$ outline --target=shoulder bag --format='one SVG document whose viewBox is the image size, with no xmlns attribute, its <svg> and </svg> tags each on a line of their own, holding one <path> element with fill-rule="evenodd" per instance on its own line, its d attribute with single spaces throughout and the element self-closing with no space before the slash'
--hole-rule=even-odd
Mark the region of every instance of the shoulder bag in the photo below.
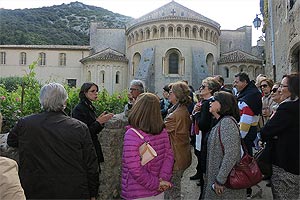
<svg viewBox="0 0 300 200">
<path fill-rule="evenodd" d="M 244 153 L 244 154 L 239 163 L 235 164 L 228 176 L 225 185 L 227 188 L 234 189 L 244 189 L 249 188 L 259 183 L 262 179 L 262 174 L 255 159 L 248 154 L 247 149 L 244 144 L 242 138 L 241 140 L 242 146 Z M 219 125 L 218 132 L 219 138 L 223 154 L 224 156 L 224 147 L 221 140 L 220 131 L 221 124 Z"/>
<path fill-rule="evenodd" d="M 144 140 L 144 138 L 136 129 L 132 128 L 130 129 L 133 130 L 144 142 L 139 148 L 139 152 L 141 160 L 141 165 L 143 166 L 153 159 L 157 156 L 157 154 L 156 152 L 150 144 Z"/>
</svg>

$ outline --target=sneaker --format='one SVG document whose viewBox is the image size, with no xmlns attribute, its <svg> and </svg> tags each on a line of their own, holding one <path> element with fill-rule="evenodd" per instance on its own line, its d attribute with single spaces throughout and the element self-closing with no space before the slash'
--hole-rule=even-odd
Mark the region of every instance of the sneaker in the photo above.
<svg viewBox="0 0 300 200">
<path fill-rule="evenodd" d="M 190 177 L 190 180 L 196 180 L 200 179 L 201 175 L 196 173 L 195 175 Z"/>
</svg>

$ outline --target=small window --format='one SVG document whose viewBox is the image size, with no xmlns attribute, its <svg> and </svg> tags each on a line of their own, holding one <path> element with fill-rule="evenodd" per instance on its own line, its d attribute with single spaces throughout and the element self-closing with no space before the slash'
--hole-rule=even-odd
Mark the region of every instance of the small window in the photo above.
<svg viewBox="0 0 300 200">
<path fill-rule="evenodd" d="M 228 78 L 229 78 L 229 69 L 227 68 L 225 68 L 225 73 L 226 73 L 225 77 Z"/>
<path fill-rule="evenodd" d="M 114 83 L 119 84 L 120 82 L 120 72 L 117 72 L 116 75 L 116 82 Z"/>
<path fill-rule="evenodd" d="M 60 53 L 59 56 L 59 65 L 62 66 L 66 66 L 66 53 Z"/>
<path fill-rule="evenodd" d="M 26 53 L 25 52 L 21 52 L 20 55 L 20 65 L 26 65 Z"/>
<path fill-rule="evenodd" d="M 6 52 L 0 52 L 0 64 L 6 64 Z"/>
<path fill-rule="evenodd" d="M 39 54 L 39 65 L 41 66 L 45 66 L 46 64 L 46 54 L 42 52 L 40 53 Z"/>
<path fill-rule="evenodd" d="M 105 72 L 103 71 L 101 71 L 100 74 L 101 83 L 105 83 Z"/>
<path fill-rule="evenodd" d="M 69 86 L 70 87 L 76 87 L 76 79 L 67 79 L 67 83 Z"/>
</svg>

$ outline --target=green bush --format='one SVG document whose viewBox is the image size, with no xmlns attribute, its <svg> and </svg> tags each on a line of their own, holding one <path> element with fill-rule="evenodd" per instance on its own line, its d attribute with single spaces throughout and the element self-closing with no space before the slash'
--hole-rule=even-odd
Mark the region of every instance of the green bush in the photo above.
<svg viewBox="0 0 300 200">
<path fill-rule="evenodd" d="M 18 86 L 22 84 L 23 78 L 21 77 L 6 77 L 2 78 L 1 76 L 0 80 L 0 84 L 3 84 L 7 91 L 12 92 L 10 91 L 15 91 L 18 87 Z"/>
<path fill-rule="evenodd" d="M 17 81 L 10 85 L 14 85 L 13 90 L 5 88 L 7 87 L 3 84 L 0 84 L 0 110 L 4 118 L 4 121 L 2 129 L 4 133 L 9 131 L 21 117 L 29 115 L 36 113 L 41 112 L 41 108 L 39 102 L 39 96 L 40 90 L 42 85 L 36 80 L 35 75 L 34 69 L 37 63 L 35 62 L 29 66 L 29 73 L 23 77 L 21 82 Z M 126 91 L 121 93 L 117 93 L 110 95 L 107 90 L 103 90 L 98 93 L 99 97 L 98 100 L 94 102 L 98 115 L 104 111 L 115 113 L 115 114 L 123 112 L 124 106 L 128 100 Z M 68 94 L 68 98 L 67 105 L 65 111 L 70 117 L 72 109 L 76 106 L 79 101 L 79 88 L 69 87 L 68 85 L 64 85 Z"/>
</svg>

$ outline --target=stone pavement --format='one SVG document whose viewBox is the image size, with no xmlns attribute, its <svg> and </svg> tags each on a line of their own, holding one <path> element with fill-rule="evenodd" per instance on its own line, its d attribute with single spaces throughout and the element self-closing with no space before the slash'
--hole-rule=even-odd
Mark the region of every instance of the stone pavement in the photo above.
<svg viewBox="0 0 300 200">
<path fill-rule="evenodd" d="M 192 181 L 188 178 L 196 173 L 196 158 L 192 149 L 192 153 L 193 157 L 191 166 L 186 170 L 183 176 L 181 184 L 182 190 L 183 200 L 198 200 L 200 193 L 200 187 L 196 185 L 197 181 Z M 251 199 L 257 200 L 261 199 L 268 200 L 274 199 L 272 197 L 271 189 L 270 187 L 266 187 L 266 181 L 263 181 L 258 184 L 258 186 L 253 186 L 252 188 L 253 190 Z"/>
</svg>

